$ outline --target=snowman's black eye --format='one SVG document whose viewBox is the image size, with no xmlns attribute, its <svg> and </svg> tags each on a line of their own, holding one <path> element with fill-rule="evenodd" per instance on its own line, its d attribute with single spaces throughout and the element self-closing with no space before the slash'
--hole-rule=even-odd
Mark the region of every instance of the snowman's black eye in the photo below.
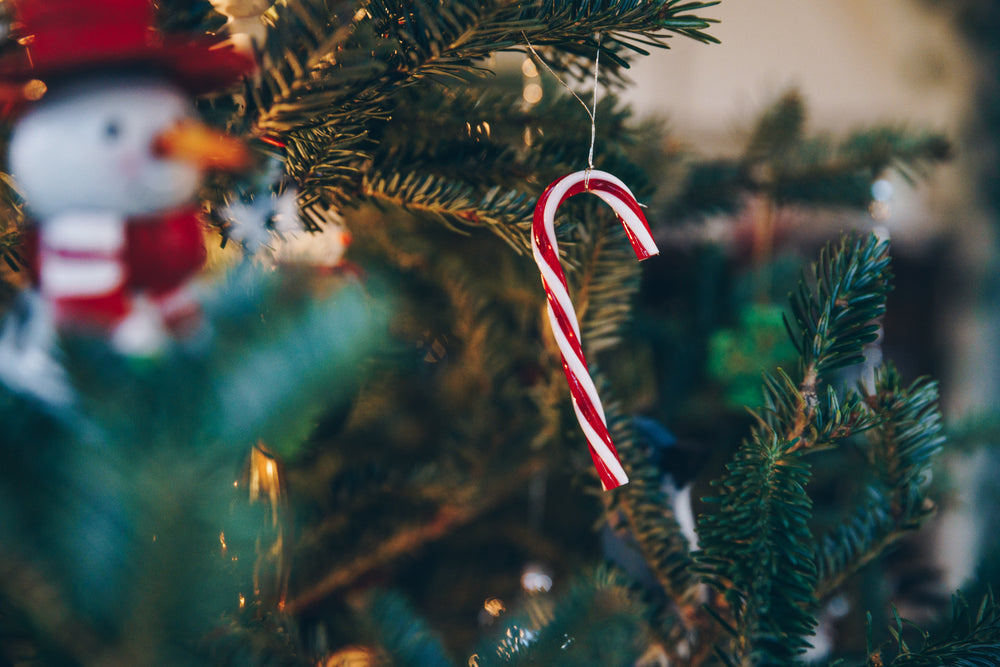
<svg viewBox="0 0 1000 667">
<path fill-rule="evenodd" d="M 121 134 L 121 127 L 119 121 L 115 120 L 110 120 L 104 125 L 103 134 L 104 138 L 110 141 L 116 140 Z"/>
</svg>

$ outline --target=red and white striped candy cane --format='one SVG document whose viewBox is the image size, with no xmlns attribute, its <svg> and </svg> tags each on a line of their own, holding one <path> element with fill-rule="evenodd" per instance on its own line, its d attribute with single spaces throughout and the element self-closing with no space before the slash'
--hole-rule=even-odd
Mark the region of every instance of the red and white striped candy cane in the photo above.
<svg viewBox="0 0 1000 667">
<path fill-rule="evenodd" d="M 540 197 L 534 211 L 532 234 L 532 248 L 547 296 L 547 308 L 550 325 L 560 350 L 565 374 L 569 385 L 574 409 L 589 446 L 589 450 L 605 490 L 613 489 L 629 481 L 620 463 L 609 433 L 603 407 L 588 369 L 581 345 L 579 324 L 568 291 L 567 281 L 558 256 L 558 247 L 554 227 L 554 217 L 559 206 L 567 199 L 582 192 L 591 192 L 610 205 L 623 225 L 639 261 L 659 253 L 652 238 L 647 221 L 636 199 L 624 183 L 609 173 L 595 170 L 585 170 L 568 175 L 551 184 Z"/>
</svg>

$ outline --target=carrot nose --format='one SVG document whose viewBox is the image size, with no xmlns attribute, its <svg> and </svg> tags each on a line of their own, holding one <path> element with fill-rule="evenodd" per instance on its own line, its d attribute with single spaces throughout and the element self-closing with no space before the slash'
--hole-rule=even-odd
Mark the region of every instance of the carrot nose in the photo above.
<svg viewBox="0 0 1000 667">
<path fill-rule="evenodd" d="M 154 140 L 153 152 L 160 157 L 180 160 L 190 162 L 204 170 L 239 171 L 250 167 L 252 159 L 250 152 L 240 140 L 194 120 L 184 120 L 160 133 Z"/>
</svg>

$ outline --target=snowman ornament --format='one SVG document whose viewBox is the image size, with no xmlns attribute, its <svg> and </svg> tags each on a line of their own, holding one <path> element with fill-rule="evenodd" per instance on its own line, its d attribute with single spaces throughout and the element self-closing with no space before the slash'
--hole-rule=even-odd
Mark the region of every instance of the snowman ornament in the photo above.
<svg viewBox="0 0 1000 667">
<path fill-rule="evenodd" d="M 155 352 L 170 338 L 190 335 L 201 326 L 200 312 L 189 282 L 205 260 L 202 226 L 193 202 L 206 170 L 236 170 L 248 167 L 249 153 L 241 143 L 200 123 L 191 96 L 230 85 L 252 69 L 253 61 L 208 39 L 177 39 L 151 30 L 152 9 L 148 0 L 22 0 L 16 6 L 26 51 L 0 64 L 0 78 L 5 90 L 21 91 L 22 99 L 6 100 L 19 108 L 9 143 L 9 171 L 25 197 L 32 222 L 25 249 L 33 282 L 57 330 L 105 335 L 121 353 L 143 355 Z"/>
</svg>

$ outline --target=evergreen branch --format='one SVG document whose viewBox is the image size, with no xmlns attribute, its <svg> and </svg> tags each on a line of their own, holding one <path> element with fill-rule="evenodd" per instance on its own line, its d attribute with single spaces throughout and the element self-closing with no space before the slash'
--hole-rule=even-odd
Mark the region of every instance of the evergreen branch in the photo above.
<svg viewBox="0 0 1000 667">
<path fill-rule="evenodd" d="M 772 162 L 781 160 L 800 146 L 802 142 L 806 116 L 805 104 L 797 90 L 792 90 L 781 97 L 761 115 L 750 135 L 744 154 L 744 160 L 748 162 Z"/>
<path fill-rule="evenodd" d="M 680 221 L 719 215 L 735 215 L 744 206 L 746 193 L 750 191 L 752 182 L 743 165 L 733 160 L 721 159 L 696 160 L 689 158 L 681 184 L 664 205 L 664 216 L 669 220 Z"/>
<path fill-rule="evenodd" d="M 891 166 L 911 182 L 924 175 L 932 165 L 950 157 L 951 149 L 946 139 L 939 134 L 926 131 L 911 131 L 899 126 L 883 125 L 855 131 L 836 144 L 826 137 L 806 138 L 804 134 L 806 115 L 805 105 L 798 91 L 792 90 L 784 95 L 761 116 L 751 134 L 742 159 L 747 165 L 765 166 L 759 185 L 771 190 L 778 201 L 791 202 L 836 203 L 840 201 L 863 204 L 870 200 L 870 193 L 866 191 L 859 197 L 844 197 L 856 180 L 867 188 L 873 180 Z M 840 193 L 840 197 L 823 196 L 823 192 Z"/>
<path fill-rule="evenodd" d="M 953 598 L 952 618 L 949 625 L 940 636 L 932 638 L 924 632 L 925 644 L 917 650 L 911 647 L 902 639 L 902 629 L 906 622 L 896 617 L 896 626 L 889 629 L 896 641 L 897 654 L 889 663 L 885 662 L 880 651 L 869 650 L 867 665 L 871 667 L 887 664 L 891 667 L 936 667 L 942 665 L 952 665 L 960 667 L 987 667 L 997 664 L 1000 659 L 1000 608 L 989 591 L 975 610 L 960 596 Z"/>
<path fill-rule="evenodd" d="M 742 159 L 746 182 L 751 189 L 764 192 L 780 203 L 800 203 L 816 205 L 842 205 L 865 207 L 871 202 L 870 185 L 891 167 L 910 182 L 927 173 L 930 167 L 950 157 L 951 151 L 948 141 L 941 134 L 925 131 L 911 131 L 901 127 L 884 125 L 854 132 L 836 144 L 825 136 L 806 138 L 804 132 L 806 113 L 805 106 L 798 92 L 793 90 L 784 95 L 762 115 L 750 137 Z"/>
<path fill-rule="evenodd" d="M 470 86 L 460 89 L 451 89 L 434 96 L 421 95 L 414 90 L 399 96 L 392 120 L 371 134 L 376 145 L 367 174 L 430 174 L 446 182 L 466 187 L 471 198 L 482 197 L 496 191 L 519 191 L 539 189 L 553 179 L 581 166 L 583 162 L 579 138 L 590 129 L 585 114 L 580 113 L 572 97 L 562 94 L 548 95 L 530 110 L 524 109 L 519 90 L 502 89 L 480 86 Z M 612 96 L 606 96 L 598 103 L 598 113 L 602 119 L 602 135 L 597 147 L 597 167 L 612 171 L 628 181 L 633 190 L 642 194 L 649 190 L 649 177 L 628 155 L 635 147 L 630 110 Z M 525 201 L 523 219 L 530 220 L 531 208 Z M 452 113 L 441 115 L 442 98 Z M 543 118 L 560 118 L 559 123 L 543 122 Z M 582 196 L 574 201 L 588 200 Z"/>
<path fill-rule="evenodd" d="M 778 369 L 776 376 L 769 373 L 764 373 L 764 409 L 751 412 L 761 428 L 773 432 L 780 432 L 787 429 L 789 424 L 807 423 L 800 436 L 803 442 L 809 443 L 809 449 L 814 452 L 833 447 L 848 437 L 870 429 L 878 423 L 878 417 L 868 407 L 860 393 L 850 390 L 843 398 L 830 386 L 815 396 L 813 409 L 807 420 L 805 411 L 808 407 L 808 401 L 800 389 L 782 369 Z"/>
<path fill-rule="evenodd" d="M 255 124 L 257 132 L 285 131 L 297 127 L 361 121 L 388 106 L 393 95 L 420 80 L 461 81 L 483 71 L 475 63 L 495 52 L 517 47 L 523 34 L 538 42 L 566 49 L 584 49 L 592 58 L 597 51 L 596 32 L 609 32 L 610 41 L 628 46 L 633 35 L 663 47 L 662 35 L 670 32 L 706 41 L 714 40 L 702 31 L 713 21 L 689 14 L 714 3 L 639 2 L 626 0 L 590 4 L 548 3 L 529 5 L 509 0 L 487 2 L 456 0 L 446 6 L 406 0 L 371 0 L 347 24 L 346 10 L 331 12 L 318 0 L 289 0 L 269 33 L 262 82 L 249 90 L 257 110 Z M 611 61 L 609 68 L 626 64 L 610 46 L 602 49 Z"/>
<path fill-rule="evenodd" d="M 816 554 L 819 571 L 817 594 L 821 599 L 834 591 L 849 577 L 905 535 L 919 528 L 933 511 L 934 506 L 925 495 L 926 480 L 933 459 L 940 451 L 944 440 L 941 414 L 937 406 L 937 388 L 935 383 L 923 379 L 904 387 L 897 371 L 890 366 L 880 370 L 876 376 L 874 393 L 865 398 L 876 424 L 868 431 L 869 444 L 865 451 L 870 468 L 875 472 L 878 484 L 868 486 L 862 501 L 845 522 L 819 541 Z"/>
<path fill-rule="evenodd" d="M 644 52 L 634 45 L 638 42 L 660 48 L 667 48 L 663 33 L 671 33 L 707 43 L 718 43 L 718 40 L 704 31 L 717 21 L 691 14 L 718 4 L 718 1 L 700 2 L 685 2 L 681 0 L 646 2 L 639 0 L 593 0 L 575 3 L 547 0 L 541 3 L 537 20 L 554 28 L 532 37 L 533 43 L 550 44 L 558 41 L 576 42 L 583 51 L 593 50 L 597 46 L 592 37 L 594 33 L 605 33 L 612 39 L 639 52 Z M 588 40 L 581 44 L 580 39 Z"/>
<path fill-rule="evenodd" d="M 812 504 L 804 489 L 810 477 L 810 469 L 799 453 L 790 451 L 789 443 L 781 441 L 773 434 L 769 439 L 759 434 L 742 446 L 724 476 L 713 484 L 719 489 L 718 495 L 704 499 L 711 509 L 699 518 L 700 551 L 695 554 L 699 570 L 709 584 L 720 591 L 732 611 L 736 633 L 727 647 L 718 647 L 734 665 L 787 664 L 804 651 L 816 622 L 811 613 L 815 605 L 814 589 L 817 571 L 811 548 L 812 538 L 808 525 Z"/>
<path fill-rule="evenodd" d="M 387 204 L 399 207 L 421 216 L 437 221 L 453 231 L 460 231 L 464 228 L 486 227 L 519 252 L 530 252 L 530 243 L 527 232 L 533 204 L 521 193 L 494 188 L 482 196 L 478 196 L 470 186 L 430 174 L 411 173 L 404 175 L 397 173 L 390 175 L 373 174 L 365 177 L 362 187 L 362 195 L 373 203 L 383 205 Z"/>
<path fill-rule="evenodd" d="M 911 131 L 901 127 L 882 126 L 855 133 L 836 145 L 821 137 L 803 142 L 797 151 L 782 163 L 772 165 L 769 180 L 759 182 L 759 188 L 771 194 L 779 203 L 836 206 L 867 207 L 871 202 L 871 183 L 891 169 L 912 184 L 926 175 L 933 166 L 950 158 L 951 150 L 949 143 L 941 134 L 925 131 Z"/>
<path fill-rule="evenodd" d="M 872 407 L 867 397 L 852 391 L 842 398 L 830 387 L 820 393 L 819 384 L 828 372 L 860 361 L 863 346 L 874 338 L 877 327 L 871 322 L 883 314 L 889 285 L 887 245 L 871 235 L 868 239 L 844 239 L 836 250 L 828 245 L 812 268 L 810 282 L 803 278 L 790 300 L 796 331 L 787 317 L 784 323 L 801 357 L 802 379 L 797 385 L 784 371 L 764 377 L 764 409 L 755 415 L 758 423 L 718 483 L 723 493 L 706 500 L 719 508 L 703 516 L 699 524 L 702 551 L 695 555 L 705 579 L 720 590 L 733 612 L 735 632 L 728 648 L 718 647 L 724 661 L 739 665 L 757 661 L 786 663 L 807 645 L 806 638 L 814 626 L 815 590 L 821 574 L 864 557 L 863 549 L 816 553 L 808 524 L 812 505 L 803 488 L 811 475 L 801 453 L 833 446 L 850 435 L 884 424 L 888 417 Z M 825 542 L 847 540 L 869 525 L 853 522 Z M 770 133 L 768 122 L 762 122 L 759 135 Z M 779 587 L 773 579 L 779 571 L 785 575 Z M 781 114 L 796 116 L 794 104 Z"/>
<path fill-rule="evenodd" d="M 867 487 L 864 492 L 864 499 L 853 513 L 842 521 L 838 526 L 818 540 L 816 555 L 818 570 L 816 596 L 818 600 L 825 600 L 843 585 L 848 578 L 879 556 L 882 552 L 909 532 L 892 517 L 888 501 L 883 491 L 873 487 Z"/>
<path fill-rule="evenodd" d="M 892 492 L 892 516 L 906 523 L 922 519 L 929 511 L 923 494 L 933 458 L 941 451 L 944 441 L 942 417 L 937 404 L 938 396 L 937 383 L 922 378 L 907 386 L 903 386 L 901 377 L 892 365 L 880 370 L 876 376 L 875 391 L 867 400 L 880 419 L 880 427 L 869 432 L 868 459 L 880 482 Z"/>
<path fill-rule="evenodd" d="M 369 594 L 362 610 L 362 624 L 371 643 L 380 646 L 385 663 L 402 667 L 451 667 L 456 664 L 449 658 L 441 641 L 426 623 L 403 597 L 396 593 L 377 591 Z"/>
<path fill-rule="evenodd" d="M 717 41 L 704 32 L 714 21 L 690 13 L 712 6 L 717 2 L 692 2 L 681 4 L 673 0 L 648 2 L 633 0 L 603 0 L 595 2 L 569 3 L 549 0 L 535 3 L 524 3 L 502 0 L 491 2 L 460 1 L 453 3 L 446 12 L 437 7 L 432 11 L 423 3 L 404 0 L 372 0 L 366 7 L 376 27 L 376 32 L 392 35 L 403 48 L 396 60 L 409 60 L 408 64 L 476 60 L 520 42 L 517 38 L 521 33 L 534 43 L 587 52 L 592 59 L 598 46 L 594 33 L 606 33 L 610 39 L 623 45 L 634 47 L 633 39 L 641 39 L 646 44 L 665 47 L 664 33 L 673 33 L 708 42 Z M 627 65 L 611 48 L 603 50 L 615 65 Z"/>
<path fill-rule="evenodd" d="M 819 261 L 812 266 L 811 282 L 803 278 L 791 298 L 792 316 L 795 328 L 786 316 L 785 324 L 794 345 L 800 353 L 803 372 L 796 399 L 796 416 L 786 435 L 793 447 L 800 448 L 813 444 L 802 438 L 816 413 L 818 402 L 818 383 L 825 373 L 864 361 L 863 347 L 877 338 L 878 326 L 874 321 L 884 313 L 886 296 L 890 288 L 888 244 L 871 234 L 868 238 L 843 239 L 836 251 L 829 245 L 821 253 Z"/>
<path fill-rule="evenodd" d="M 326 519 L 299 540 L 301 560 L 310 561 L 313 554 L 340 553 L 339 562 L 332 568 L 325 557 L 320 571 L 302 577 L 307 582 L 290 606 L 315 604 L 372 571 L 390 565 L 427 542 L 442 537 L 514 494 L 539 467 L 539 457 L 526 452 L 541 421 L 529 405 L 521 364 L 537 364 L 537 344 L 523 332 L 534 325 L 543 298 L 535 271 L 491 237 L 460 238 L 417 223 L 409 216 L 386 215 L 359 224 L 352 248 L 356 257 L 378 256 L 402 274 L 398 285 L 402 303 L 436 304 L 394 314 L 394 335 L 402 340 L 444 340 L 441 362 L 427 363 L 417 355 L 418 365 L 403 359 L 408 380 L 390 371 L 359 398 L 359 405 L 393 405 L 393 420 L 376 411 L 377 423 L 367 424 L 365 408 L 351 414 L 351 427 L 331 441 L 323 466 L 328 471 L 306 485 L 318 487 L 317 515 Z M 356 485 L 329 499 L 336 515 L 322 509 L 329 490 L 331 464 L 338 472 L 333 481 Z M 355 517 L 358 529 L 379 537 L 360 545 L 352 536 Z M 366 477 L 369 467 L 356 452 L 373 450 L 374 480 Z M 421 430 L 415 437 L 411 426 L 419 419 L 441 427 Z M 398 505 L 416 509 L 400 527 Z M 390 461 L 376 454 L 386 448 L 395 448 Z M 384 515 L 389 520 L 376 526 L 370 517 Z M 469 457 L 469 442 L 477 442 L 476 457 Z M 479 264 L 469 265 L 468 256 L 477 257 Z M 484 426 L 503 423 L 503 427 L 484 430 Z M 344 459 L 363 461 L 346 465 Z M 532 290 L 522 284 L 529 278 Z"/>
<path fill-rule="evenodd" d="M 804 278 L 791 298 L 792 315 L 796 331 L 786 317 L 786 325 L 794 343 L 802 356 L 805 388 L 814 390 L 817 379 L 822 374 L 863 361 L 862 348 L 877 338 L 878 326 L 872 322 L 883 315 L 891 276 L 889 269 L 888 242 L 879 240 L 874 234 L 866 238 L 844 239 L 837 250 L 828 245 L 821 253 L 819 261 L 812 266 L 811 285 Z"/>
<path fill-rule="evenodd" d="M 919 177 L 924 177 L 932 166 L 950 158 L 953 150 L 946 138 L 940 134 L 928 131 L 913 131 L 899 125 L 881 125 L 854 132 L 837 146 L 836 157 L 842 163 L 868 169 L 875 176 L 889 168 L 894 168 L 912 183 Z"/>
<path fill-rule="evenodd" d="M 292 129 L 293 125 L 281 122 L 291 106 L 299 114 L 323 109 L 326 103 L 336 103 L 342 94 L 335 90 L 324 89 L 314 72 L 330 62 L 338 62 L 334 55 L 351 35 L 355 3 L 350 0 L 286 0 L 274 4 L 266 16 L 269 30 L 260 59 L 261 65 L 258 79 L 248 82 L 247 95 L 259 111 L 255 126 L 262 132 L 274 132 Z M 341 66 L 338 72 L 339 86 L 363 85 L 364 79 L 382 70 L 377 60 L 373 59 L 368 67 Z"/>
<path fill-rule="evenodd" d="M 690 166 L 687 181 L 670 205 L 670 214 L 677 218 L 736 211 L 746 195 L 762 195 L 780 205 L 839 206 L 863 209 L 872 204 L 871 183 L 892 169 L 910 183 L 926 175 L 932 167 L 950 158 L 952 150 L 947 139 L 939 133 L 896 125 L 882 125 L 856 131 L 839 140 L 830 137 L 806 135 L 806 108 L 799 93 L 792 89 L 763 112 L 749 133 L 743 154 L 739 158 L 698 161 Z"/>
<path fill-rule="evenodd" d="M 299 186 L 306 205 L 314 200 L 320 200 L 326 205 L 338 203 L 355 190 L 362 173 L 362 164 L 371 158 L 371 142 L 367 132 L 363 128 L 319 127 L 297 130 L 288 134 L 285 152 L 286 170 Z"/>
<path fill-rule="evenodd" d="M 278 58 L 282 44 L 290 38 L 278 29 L 285 24 L 298 25 L 314 14 L 305 32 L 314 36 L 301 48 L 318 55 L 321 7 L 308 8 L 308 0 L 295 0 L 282 6 L 274 23 L 276 33 L 267 42 L 273 67 L 266 67 L 262 85 L 253 86 L 258 111 L 253 133 L 286 134 L 288 171 L 300 183 L 306 202 L 318 196 L 328 205 L 364 194 L 357 192 L 364 173 L 372 180 L 379 178 L 379 172 L 393 174 L 405 169 L 412 172 L 420 161 L 407 160 L 415 151 L 398 152 L 400 133 L 384 136 L 380 129 L 397 108 L 406 109 L 406 92 L 418 79 L 466 71 L 475 59 L 496 50 L 497 29 L 510 23 L 512 14 L 531 13 L 532 8 L 465 2 L 435 16 L 403 11 L 405 3 L 391 6 L 371 4 L 358 14 L 349 40 L 337 47 L 336 57 L 314 55 L 315 65 L 311 70 L 294 53 Z M 446 161 L 431 170 L 446 178 L 458 171 L 457 180 L 468 180 L 483 162 L 504 163 L 517 156 L 517 162 L 537 161 L 541 155 L 550 162 L 566 149 L 550 154 L 546 145 L 525 154 L 522 141 L 531 119 L 537 116 L 518 111 L 519 103 L 509 96 L 506 110 L 491 119 L 508 117 L 512 109 L 522 125 L 521 133 L 506 135 L 504 143 L 480 142 L 481 137 L 468 137 L 476 142 L 476 158 L 465 170 L 458 170 L 453 152 Z M 437 219 L 461 226 L 466 221 L 489 218 L 466 204 L 461 211 L 433 210 Z M 619 10 L 631 12 L 650 11 L 619 2 L 623 7 L 593 8 L 581 21 L 602 17 L 609 21 Z M 480 38 L 483 52 L 475 56 L 448 56 L 449 50 L 465 48 Z M 427 146 L 404 115 L 396 125 L 419 146 Z M 512 164 L 511 171 L 520 175 L 519 180 L 538 171 L 532 163 Z M 433 111 L 419 123 L 439 123 L 439 98 L 435 98 Z M 509 192 L 497 190 L 485 194 L 485 202 L 498 197 L 507 206 Z M 371 152 L 383 144 L 391 151 L 371 164 Z M 399 58 L 380 72 L 369 71 L 372 60 L 383 63 Z M 501 236 L 515 247 L 527 247 L 511 234 L 500 230 Z M 601 101 L 605 117 L 614 118 L 613 101 Z M 533 26 L 551 35 L 554 24 L 547 20 Z M 295 71 L 282 75 L 277 62 L 294 65 Z M 297 88 L 284 79 L 294 75 L 306 83 Z M 672 25 L 677 10 L 671 8 L 665 24 Z M 416 150 L 421 160 L 434 159 L 425 150 Z M 458 134 L 451 128 L 442 128 L 445 136 Z M 457 202 L 446 195 L 445 209 Z M 442 46 L 439 41 L 450 37 L 455 43 Z M 494 144 L 495 154 L 482 154 Z M 573 30 L 579 31 L 583 24 L 573 23 Z M 261 97 L 270 88 L 271 97 Z M 468 99 L 478 102 L 481 94 Z"/>
<path fill-rule="evenodd" d="M 459 88 L 450 88 L 432 96 L 413 89 L 397 97 L 391 120 L 372 135 L 377 145 L 372 158 L 374 171 L 420 170 L 463 181 L 477 188 L 486 188 L 497 185 L 522 189 L 526 182 L 542 184 L 572 168 L 579 168 L 585 156 L 579 138 L 589 132 L 589 120 L 571 96 L 554 91 L 529 109 L 525 109 L 520 87 L 470 85 Z M 619 166 L 600 162 L 617 157 L 636 147 L 631 120 L 632 112 L 611 94 L 599 100 L 597 113 L 601 120 L 601 136 L 596 152 L 601 168 L 615 169 Z M 449 114 L 440 113 L 443 104 L 449 108 Z"/>
</svg>

